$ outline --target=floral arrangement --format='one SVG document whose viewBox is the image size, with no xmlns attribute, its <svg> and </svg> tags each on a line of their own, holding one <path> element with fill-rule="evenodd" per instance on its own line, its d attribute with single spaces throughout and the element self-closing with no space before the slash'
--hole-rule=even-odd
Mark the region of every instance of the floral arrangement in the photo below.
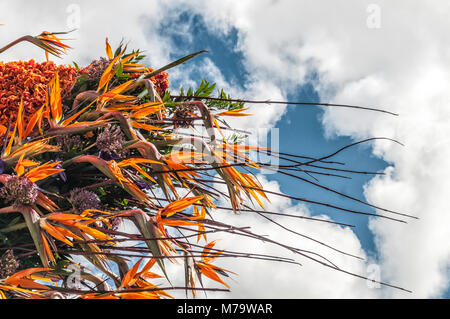
<svg viewBox="0 0 450 319">
<path fill-rule="evenodd" d="M 218 249 L 215 241 L 208 241 L 208 233 L 220 232 L 243 235 L 277 244 L 325 266 L 341 271 L 337 266 L 299 249 L 233 226 L 217 222 L 211 217 L 220 196 L 229 200 L 230 207 L 219 207 L 226 213 L 257 213 L 262 216 L 270 214 L 264 207 L 268 193 L 247 167 L 257 171 L 264 165 L 250 160 L 248 152 L 260 152 L 286 159 L 293 165 L 284 165 L 281 169 L 305 173 L 310 177 L 321 175 L 338 176 L 332 162 L 327 159 L 337 153 L 317 159 L 272 152 L 265 148 L 239 143 L 238 138 L 228 142 L 222 131 L 232 130 L 222 118 L 229 116 L 247 116 L 244 101 L 232 99 L 221 90 L 216 98 L 212 96 L 215 85 L 203 80 L 198 89 L 171 95 L 167 70 L 193 58 L 203 52 L 196 52 L 161 68 L 154 69 L 142 63 L 144 57 L 139 49 L 131 51 L 122 42 L 114 52 L 106 38 L 106 56 L 94 61 L 86 67 L 58 65 L 48 60 L 48 54 L 59 56 L 70 48 L 54 33 L 45 32 L 37 36 L 23 37 L 0 49 L 0 53 L 21 42 L 27 41 L 44 49 L 47 56 L 47 62 L 23 61 L 0 63 L 0 268 L 0 298 L 65 298 L 74 297 L 88 299 L 171 298 L 170 290 L 183 289 L 187 295 L 197 296 L 198 291 L 227 290 L 227 278 L 234 273 L 219 266 L 217 261 L 220 256 L 253 258 L 295 263 L 291 259 Z M 176 263 L 186 275 L 184 287 L 173 287 L 166 270 L 167 263 Z M 133 222 L 140 234 L 120 232 L 120 225 L 126 220 Z M 184 133 L 182 128 L 198 126 L 204 130 L 205 135 L 195 136 Z M 293 198 L 353 213 L 362 213 L 329 204 Z M 206 288 L 205 277 L 220 284 L 225 288 Z M 223 183 L 227 189 L 226 194 L 214 188 L 214 183 Z M 75 263 L 73 256 L 83 257 L 87 263 Z M 329 173 L 320 172 L 313 163 L 322 165 Z M 332 222 L 311 217 L 299 217 L 314 221 Z M 70 284 L 75 275 L 81 286 Z M 179 151 L 180 144 L 191 151 Z M 131 257 L 138 257 L 138 262 L 130 263 Z M 156 285 L 155 279 L 167 285 Z"/>
</svg>

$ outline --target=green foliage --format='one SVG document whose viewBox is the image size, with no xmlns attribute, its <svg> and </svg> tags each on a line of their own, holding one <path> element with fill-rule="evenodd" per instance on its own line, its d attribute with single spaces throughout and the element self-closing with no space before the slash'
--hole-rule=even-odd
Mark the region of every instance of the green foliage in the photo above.
<svg viewBox="0 0 450 319">
<path fill-rule="evenodd" d="M 226 101 L 227 99 L 231 99 L 231 95 L 227 94 L 223 89 L 216 89 L 216 95 L 213 94 L 214 90 L 216 87 L 216 83 L 211 83 L 203 78 L 199 85 L 196 89 L 189 87 L 186 92 L 183 87 L 180 88 L 179 95 L 181 97 L 172 97 L 170 91 L 167 91 L 162 100 L 166 105 L 168 107 L 173 109 L 176 103 L 197 100 L 201 100 L 201 98 L 210 97 L 218 98 L 224 100 L 204 100 L 204 102 L 208 107 L 210 111 L 222 111 L 238 109 L 245 107 L 243 103 L 237 102 Z"/>
</svg>

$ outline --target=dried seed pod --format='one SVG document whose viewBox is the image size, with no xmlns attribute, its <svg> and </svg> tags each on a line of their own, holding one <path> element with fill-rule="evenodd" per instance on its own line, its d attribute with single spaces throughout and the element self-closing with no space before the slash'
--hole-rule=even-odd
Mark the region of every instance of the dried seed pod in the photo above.
<svg viewBox="0 0 450 319">
<path fill-rule="evenodd" d="M 7 250 L 0 259 L 0 279 L 2 279 L 6 278 L 10 276 L 16 272 L 19 266 L 19 263 L 14 256 L 12 250 Z"/>
</svg>

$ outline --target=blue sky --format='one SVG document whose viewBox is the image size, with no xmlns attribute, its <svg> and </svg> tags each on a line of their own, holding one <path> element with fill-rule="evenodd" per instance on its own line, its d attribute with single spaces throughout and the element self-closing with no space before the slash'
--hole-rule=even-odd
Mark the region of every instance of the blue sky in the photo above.
<svg viewBox="0 0 450 319">
<path fill-rule="evenodd" d="M 226 36 L 218 36 L 210 31 L 200 15 L 193 15 L 187 11 L 167 20 L 161 25 L 159 31 L 169 36 L 176 49 L 172 55 L 173 60 L 177 58 L 182 54 L 202 50 L 209 50 L 208 54 L 187 62 L 192 65 L 200 65 L 202 59 L 208 57 L 220 70 L 227 82 L 239 87 L 246 87 L 248 74 L 243 61 L 242 53 L 237 50 L 237 29 L 231 29 Z M 344 137 L 326 138 L 321 121 L 323 110 L 319 107 L 288 106 L 287 111 L 276 125 L 279 130 L 280 138 L 279 151 L 300 155 L 316 157 L 323 156 L 353 142 L 352 138 Z M 354 202 L 281 174 L 269 174 L 268 179 L 279 181 L 282 192 L 295 196 L 332 203 L 356 210 L 360 209 L 372 213 L 376 213 L 374 209 Z M 326 213 L 334 220 L 355 225 L 355 232 L 359 238 L 364 249 L 371 255 L 376 258 L 376 251 L 374 247 L 373 235 L 368 228 L 368 218 L 364 216 L 358 216 L 313 205 L 307 205 L 313 214 L 319 215 Z M 378 172 L 383 170 L 387 165 L 385 161 L 373 155 L 369 145 L 362 145 L 349 149 L 334 159 L 347 163 L 344 168 L 356 170 Z M 367 175 L 351 174 L 351 180 L 328 177 L 320 177 L 320 182 L 337 190 L 358 198 L 363 199 L 363 186 L 371 177 Z M 312 85 L 307 83 L 298 87 L 287 95 L 288 101 L 297 101 L 320 102 L 319 98 Z M 183 83 L 176 80 L 172 84 L 173 92 Z M 271 96 L 261 96 L 260 99 L 271 99 Z M 215 79 L 205 77 L 211 82 Z M 189 36 L 193 34 L 193 42 Z M 277 104 L 270 107 L 276 108 Z"/>
<path fill-rule="evenodd" d="M 219 36 L 208 28 L 201 15 L 194 15 L 190 12 L 186 11 L 165 20 L 160 27 L 159 31 L 169 36 L 175 49 L 172 58 L 178 57 L 182 54 L 205 49 L 209 51 L 207 56 L 218 68 L 227 82 L 238 87 L 245 87 L 248 83 L 248 73 L 243 61 L 243 54 L 238 49 L 238 30 L 232 28 L 225 34 Z M 318 157 L 329 153 L 355 141 L 355 138 L 339 135 L 326 138 L 322 120 L 323 110 L 319 107 L 308 107 L 288 106 L 287 110 L 275 126 L 280 129 L 280 150 L 286 152 L 309 156 Z M 266 176 L 270 180 L 275 180 L 279 183 L 281 191 L 290 195 L 328 202 L 355 210 L 360 210 L 372 213 L 376 213 L 375 209 L 354 202 L 281 174 Z M 357 226 L 353 230 L 359 239 L 362 247 L 367 255 L 378 261 L 379 255 L 374 242 L 375 237 L 368 224 L 369 218 L 365 216 L 354 215 L 312 205 L 307 205 L 313 215 L 328 214 L 333 220 L 351 224 Z M 364 171 L 381 172 L 390 164 L 374 154 L 370 145 L 363 144 L 352 148 L 340 154 L 334 159 L 347 163 L 345 168 Z M 363 187 L 373 176 L 366 175 L 350 174 L 352 180 L 343 180 L 331 177 L 321 177 L 320 182 L 337 190 L 355 197 L 364 200 Z M 320 102 L 320 98 L 311 83 L 306 82 L 284 93 L 289 101 L 303 101 Z M 199 65 L 204 56 L 190 62 L 194 65 Z M 447 299 L 450 295 L 450 289 L 441 295 Z M 376 204 L 389 209 L 390 207 L 381 202 Z M 174 89 L 183 83 L 173 82 Z M 260 99 L 270 99 L 270 96 L 261 96 Z M 314 73 L 309 77 L 314 78 Z M 277 104 L 270 107 L 276 108 Z"/>
</svg>

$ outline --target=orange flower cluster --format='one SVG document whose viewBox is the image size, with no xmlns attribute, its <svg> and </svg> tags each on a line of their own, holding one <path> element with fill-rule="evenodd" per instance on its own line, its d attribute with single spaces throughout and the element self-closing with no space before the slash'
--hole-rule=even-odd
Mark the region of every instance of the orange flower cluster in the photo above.
<svg viewBox="0 0 450 319">
<path fill-rule="evenodd" d="M 37 63 L 33 60 L 29 61 L 21 61 L 4 63 L 0 62 L 0 124 L 7 126 L 10 121 L 13 125 L 17 117 L 17 113 L 21 99 L 23 96 L 24 118 L 26 121 L 45 103 L 47 87 L 49 82 L 54 76 L 57 71 L 60 79 L 61 97 L 67 96 L 70 92 L 75 82 L 79 72 L 73 67 L 62 65 L 56 65 L 52 62 Z"/>
</svg>

